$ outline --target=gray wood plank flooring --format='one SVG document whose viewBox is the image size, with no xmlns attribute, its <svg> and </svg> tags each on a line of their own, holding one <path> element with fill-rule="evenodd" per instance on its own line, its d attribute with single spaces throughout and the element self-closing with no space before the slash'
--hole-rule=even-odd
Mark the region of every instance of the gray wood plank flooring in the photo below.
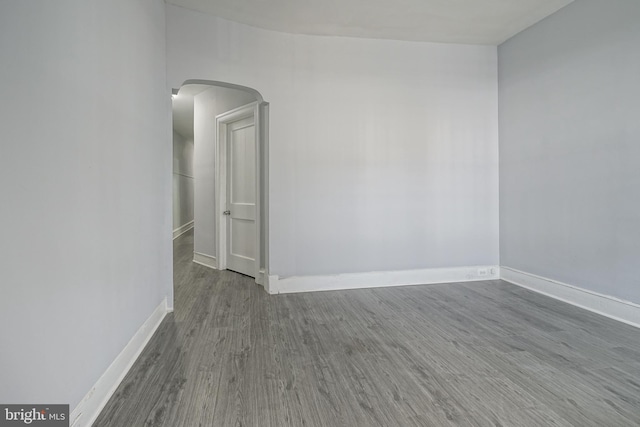
<svg viewBox="0 0 640 427">
<path fill-rule="evenodd" d="M 174 241 L 175 312 L 168 315 L 93 426 L 154 426 L 516 426 L 640 426 L 640 330 L 500 281 L 269 296 L 248 277 L 231 272 L 213 270 L 192 263 L 192 231 Z"/>
</svg>

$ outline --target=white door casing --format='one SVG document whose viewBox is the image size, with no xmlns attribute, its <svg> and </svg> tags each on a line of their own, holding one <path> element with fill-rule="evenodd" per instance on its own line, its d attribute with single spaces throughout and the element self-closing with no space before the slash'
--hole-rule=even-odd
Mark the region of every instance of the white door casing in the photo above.
<svg viewBox="0 0 640 427">
<path fill-rule="evenodd" d="M 259 186 L 260 166 L 259 162 L 260 154 L 258 128 L 257 103 L 252 103 L 216 117 L 218 141 L 217 148 L 218 183 L 216 187 L 218 191 L 217 203 L 217 235 L 218 239 L 219 269 L 228 269 L 257 278 L 260 262 L 259 258 L 260 238 L 260 207 Z"/>
</svg>

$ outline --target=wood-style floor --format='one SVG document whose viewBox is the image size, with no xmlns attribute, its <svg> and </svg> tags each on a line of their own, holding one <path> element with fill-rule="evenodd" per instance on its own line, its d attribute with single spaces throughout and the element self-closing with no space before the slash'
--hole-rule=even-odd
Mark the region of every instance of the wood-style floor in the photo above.
<svg viewBox="0 0 640 427">
<path fill-rule="evenodd" d="M 193 235 L 189 233 L 175 241 L 175 311 L 167 317 L 94 425 L 125 427 L 150 426 L 274 426 L 640 426 L 640 330 L 499 281 L 269 296 L 248 277 L 226 271 L 216 271 L 191 263 Z"/>
</svg>

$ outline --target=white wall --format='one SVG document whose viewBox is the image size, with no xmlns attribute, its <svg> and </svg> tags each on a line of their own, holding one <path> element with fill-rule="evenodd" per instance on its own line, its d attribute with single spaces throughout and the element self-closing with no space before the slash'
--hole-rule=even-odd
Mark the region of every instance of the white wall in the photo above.
<svg viewBox="0 0 640 427">
<path fill-rule="evenodd" d="M 500 46 L 500 175 L 501 259 L 502 265 L 640 304 L 640 286 L 637 269 L 640 258 L 640 85 L 640 3 L 636 0 L 582 0 L 575 2 Z"/>
<path fill-rule="evenodd" d="M 282 276 L 498 264 L 498 168 L 497 107 L 497 51 L 496 47 L 453 45 L 293 35 L 265 31 L 169 5 L 167 9 L 168 82 L 175 88 L 188 79 L 208 79 L 234 83 L 257 89 L 270 104 L 270 273 Z"/>
<path fill-rule="evenodd" d="M 0 243 L 0 265 L 2 289 L 0 300 L 0 401 L 4 403 L 69 403 L 73 409 L 101 376 L 147 318 L 166 296 L 172 297 L 170 92 L 165 79 L 165 7 L 161 0 L 130 0 L 44 1 L 5 0 L 0 3 L 0 74 L 3 90 L 0 105 L 0 126 L 3 136 L 0 158 L 0 221 L 4 226 Z"/>
<path fill-rule="evenodd" d="M 176 230 L 194 220 L 194 171 L 193 167 L 194 141 L 190 138 L 186 138 L 174 131 L 173 134 L 173 229 Z"/>
<path fill-rule="evenodd" d="M 216 209 L 215 194 L 215 181 L 216 171 L 215 164 L 216 116 L 220 114 L 255 101 L 255 96 L 244 91 L 220 87 L 213 87 L 194 96 L 194 144 L 195 152 L 194 159 L 195 189 L 195 211 L 194 252 L 217 258 L 215 230 Z"/>
</svg>

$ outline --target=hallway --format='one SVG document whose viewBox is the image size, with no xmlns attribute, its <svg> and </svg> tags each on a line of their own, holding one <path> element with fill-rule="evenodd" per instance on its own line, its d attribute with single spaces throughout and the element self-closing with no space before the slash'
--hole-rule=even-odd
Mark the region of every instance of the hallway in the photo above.
<svg viewBox="0 0 640 427">
<path fill-rule="evenodd" d="M 227 271 L 212 270 L 192 263 L 193 230 L 174 241 L 175 312 L 167 316 L 153 338 L 93 426 L 274 426 L 570 426 L 624 426 L 640 424 L 640 330 L 502 282 L 485 282 L 269 296 L 248 277 Z"/>
</svg>

